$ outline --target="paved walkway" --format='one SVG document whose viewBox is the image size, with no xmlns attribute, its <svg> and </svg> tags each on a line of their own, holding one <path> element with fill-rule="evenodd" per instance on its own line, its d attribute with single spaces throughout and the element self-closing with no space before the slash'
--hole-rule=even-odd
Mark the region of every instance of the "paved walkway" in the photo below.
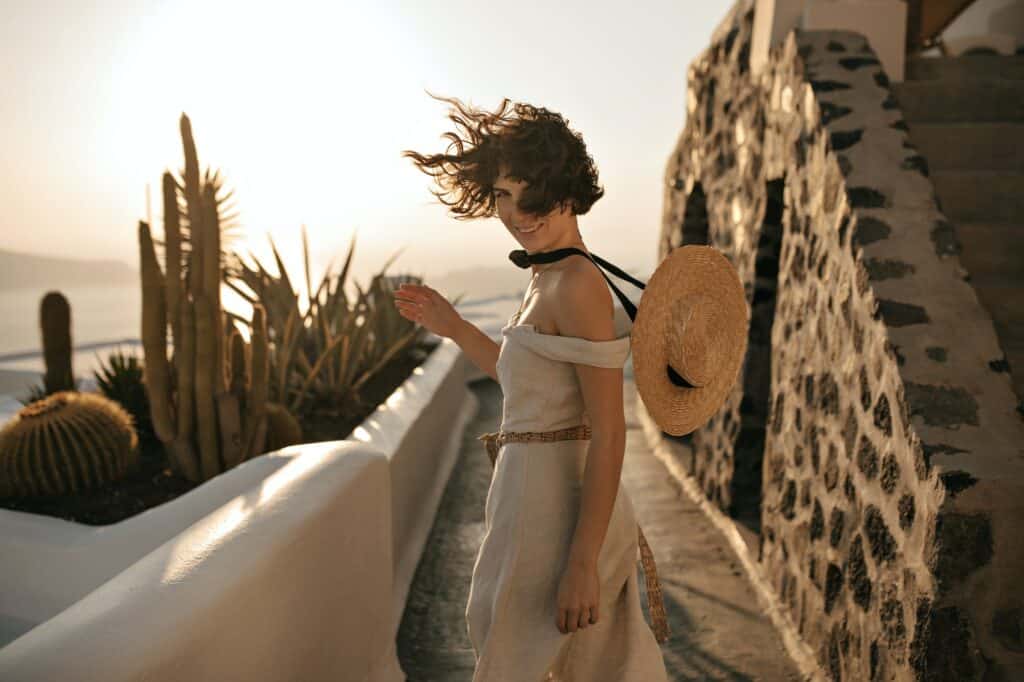
<svg viewBox="0 0 1024 682">
<path fill-rule="evenodd" d="M 654 552 L 672 634 L 662 649 L 672 680 L 738 680 L 793 681 L 801 679 L 767 617 L 758 610 L 757 599 L 728 543 L 679 487 L 664 466 L 648 449 L 641 428 L 633 416 L 636 394 L 632 379 L 627 375 L 625 396 L 628 433 L 623 478 L 646 536 Z M 398 656 L 410 682 L 456 682 L 471 680 L 474 658 L 465 629 L 464 613 L 475 554 L 482 538 L 484 507 L 491 467 L 477 434 L 497 429 L 500 417 L 501 388 L 489 379 L 470 384 L 482 408 L 464 435 L 459 459 L 446 488 L 427 546 L 416 572 L 398 634 Z"/>
</svg>

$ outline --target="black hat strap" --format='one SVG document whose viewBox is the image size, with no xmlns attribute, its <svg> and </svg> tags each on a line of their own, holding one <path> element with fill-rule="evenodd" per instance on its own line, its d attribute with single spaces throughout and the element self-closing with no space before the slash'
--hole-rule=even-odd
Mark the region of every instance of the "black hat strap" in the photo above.
<svg viewBox="0 0 1024 682">
<path fill-rule="evenodd" d="M 632 321 L 635 321 L 637 309 L 631 300 L 621 291 L 601 268 L 602 266 L 618 277 L 631 283 L 641 289 L 645 289 L 645 283 L 633 277 L 615 265 L 594 254 L 588 254 L 577 247 L 564 247 L 553 251 L 530 254 L 523 249 L 513 250 L 509 255 L 510 260 L 520 268 L 528 268 L 531 264 L 553 262 L 573 254 L 584 255 L 592 260 L 613 290 Z"/>
</svg>

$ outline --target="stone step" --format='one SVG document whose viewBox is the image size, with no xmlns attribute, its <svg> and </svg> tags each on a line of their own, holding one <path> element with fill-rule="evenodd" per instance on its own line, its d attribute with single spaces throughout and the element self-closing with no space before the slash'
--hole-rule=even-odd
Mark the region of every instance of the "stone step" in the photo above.
<svg viewBox="0 0 1024 682">
<path fill-rule="evenodd" d="M 960 258 L 962 264 L 971 274 L 973 284 L 988 278 L 1019 278 L 1024 282 L 1024 222 L 1007 223 L 961 222 L 954 225 L 955 234 L 962 247 Z"/>
<path fill-rule="evenodd" d="M 974 171 L 945 171 L 932 172 L 931 177 L 943 213 L 955 223 L 964 222 L 1014 222 L 1024 215 L 1024 172 Z"/>
<path fill-rule="evenodd" d="M 919 123 L 910 124 L 910 139 L 926 158 L 930 171 L 951 170 L 987 170 L 1024 171 L 1024 123 L 1013 122 L 985 123 Z"/>
<path fill-rule="evenodd" d="M 909 125 L 926 122 L 1024 122 L 1024 80 L 999 79 L 985 76 L 974 79 L 953 79 L 913 80 L 890 84 L 892 91 Z"/>
<path fill-rule="evenodd" d="M 1024 79 L 1024 56 L 981 55 L 956 57 L 912 57 L 907 59 L 905 67 L 905 80 L 959 79 L 967 79 L 983 77 L 994 77 L 1010 79 Z"/>
</svg>

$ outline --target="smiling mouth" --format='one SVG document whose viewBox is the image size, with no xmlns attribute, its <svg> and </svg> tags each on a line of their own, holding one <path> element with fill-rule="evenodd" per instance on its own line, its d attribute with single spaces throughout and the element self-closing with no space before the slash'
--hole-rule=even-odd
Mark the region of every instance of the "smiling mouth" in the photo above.
<svg viewBox="0 0 1024 682">
<path fill-rule="evenodd" d="M 512 227 L 518 232 L 523 233 L 531 233 L 536 231 L 542 227 L 542 223 L 539 223 L 529 228 L 522 228 L 515 226 Z"/>
</svg>

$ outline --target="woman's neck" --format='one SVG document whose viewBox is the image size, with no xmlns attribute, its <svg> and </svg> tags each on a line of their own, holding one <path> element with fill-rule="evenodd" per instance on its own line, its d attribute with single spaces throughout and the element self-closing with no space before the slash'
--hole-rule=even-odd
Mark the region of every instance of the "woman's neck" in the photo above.
<svg viewBox="0 0 1024 682">
<path fill-rule="evenodd" d="M 538 252 L 546 253 L 555 251 L 562 249 L 573 247 L 579 249 L 589 255 L 589 251 L 583 241 L 577 230 L 576 232 L 565 239 L 549 245 Z M 531 267 L 534 274 L 538 274 L 547 270 L 553 267 L 561 267 L 556 265 L 567 256 L 564 256 L 558 260 L 546 263 L 540 263 L 532 264 Z M 539 251 L 527 252 L 533 254 Z"/>
</svg>

